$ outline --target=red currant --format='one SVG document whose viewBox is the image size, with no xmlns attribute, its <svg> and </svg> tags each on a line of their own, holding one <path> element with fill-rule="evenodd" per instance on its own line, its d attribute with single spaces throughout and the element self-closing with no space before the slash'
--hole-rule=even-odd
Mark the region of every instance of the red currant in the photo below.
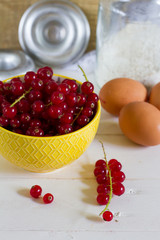
<svg viewBox="0 0 160 240">
<path fill-rule="evenodd" d="M 106 221 L 111 221 L 113 219 L 113 215 L 112 212 L 108 211 L 105 211 L 103 214 L 103 219 Z"/>
<path fill-rule="evenodd" d="M 106 169 L 102 167 L 98 166 L 100 167 L 96 167 L 94 170 L 94 175 L 97 176 L 101 174 L 107 175 L 106 174 Z"/>
<path fill-rule="evenodd" d="M 99 186 L 98 184 L 97 191 L 99 193 L 106 193 L 106 194 L 110 192 L 110 186 L 108 186 L 105 184 L 100 184 Z"/>
<path fill-rule="evenodd" d="M 58 85 L 54 80 L 51 80 L 47 81 L 47 82 L 45 86 L 44 91 L 44 92 L 50 95 L 51 94 L 55 91 L 57 90 L 58 86 Z"/>
<path fill-rule="evenodd" d="M 77 121 L 78 125 L 83 126 L 87 125 L 89 121 L 89 118 L 88 117 L 84 115 L 80 115 L 77 119 Z"/>
<path fill-rule="evenodd" d="M 53 202 L 54 198 L 52 194 L 50 193 L 48 193 L 43 196 L 43 200 L 45 204 L 49 204 L 49 203 Z"/>
<path fill-rule="evenodd" d="M 72 92 L 77 92 L 78 86 L 75 80 L 67 79 L 65 79 L 61 82 L 63 83 L 67 83 L 69 87 L 71 93 Z"/>
<path fill-rule="evenodd" d="M 25 85 L 26 89 L 28 89 L 31 85 L 31 83 L 35 78 L 36 80 L 37 74 L 32 71 L 30 71 L 26 73 L 24 77 Z"/>
<path fill-rule="evenodd" d="M 40 68 L 38 69 L 37 74 L 39 78 L 44 80 L 47 79 L 51 79 L 53 75 L 53 71 L 52 68 L 51 68 L 47 66 L 46 67 Z"/>
<path fill-rule="evenodd" d="M 58 130 L 59 134 L 61 134 L 61 135 L 70 133 L 74 130 L 73 129 L 71 124 L 66 124 L 68 123 L 64 124 L 60 124 Z"/>
<path fill-rule="evenodd" d="M 104 174 L 100 174 L 96 176 L 96 180 L 98 184 L 107 184 L 109 180 L 108 181 L 108 177 Z"/>
<path fill-rule="evenodd" d="M 35 100 L 37 101 L 33 102 L 32 106 L 31 106 L 33 111 L 36 113 L 40 113 L 43 112 L 44 108 L 44 103 L 40 100 Z"/>
<path fill-rule="evenodd" d="M 114 182 L 112 186 L 113 190 L 113 194 L 118 195 L 116 196 L 120 196 L 125 192 L 125 188 L 123 184 L 119 182 L 115 182 L 115 184 Z"/>
<path fill-rule="evenodd" d="M 108 164 L 108 165 L 110 169 L 110 171 L 120 171 L 122 167 L 121 163 L 116 160 L 117 159 L 112 159 L 112 161 L 110 160 Z"/>
<path fill-rule="evenodd" d="M 124 182 L 125 178 L 125 176 L 124 172 L 120 171 L 115 171 L 113 172 L 112 173 L 112 181 L 115 182 Z"/>
<path fill-rule="evenodd" d="M 39 185 L 36 185 L 32 186 L 30 190 L 30 194 L 33 198 L 37 198 L 41 196 L 42 190 L 42 189 Z"/>
<path fill-rule="evenodd" d="M 3 109 L 3 113 L 4 117 L 9 118 L 7 119 L 12 119 L 16 116 L 17 112 L 17 108 L 15 106 L 11 107 L 7 105 L 7 107 L 6 105 Z"/>
<path fill-rule="evenodd" d="M 101 167 L 106 168 L 106 161 L 102 159 L 100 159 L 96 161 L 95 166 L 96 167 Z"/>
<path fill-rule="evenodd" d="M 47 113 L 48 111 L 48 115 L 49 115 L 51 119 L 58 119 L 62 114 L 62 108 L 58 106 L 54 105 L 53 105 L 49 107 Z"/>
<path fill-rule="evenodd" d="M 99 193 L 97 197 L 97 200 L 98 204 L 102 205 L 106 205 L 107 204 L 109 200 L 109 196 L 105 193 Z"/>
<path fill-rule="evenodd" d="M 56 105 L 57 105 L 64 101 L 65 100 L 65 96 L 62 92 L 56 91 L 52 93 L 51 98 L 51 102 Z"/>
<path fill-rule="evenodd" d="M 66 96 L 66 102 L 69 107 L 74 107 L 76 105 L 77 101 L 77 97 L 76 93 L 72 92 L 67 95 Z"/>
<path fill-rule="evenodd" d="M 81 85 L 81 89 L 82 93 L 86 94 L 87 95 L 93 92 L 94 91 L 94 87 L 92 83 L 87 81 L 85 82 Z"/>
</svg>

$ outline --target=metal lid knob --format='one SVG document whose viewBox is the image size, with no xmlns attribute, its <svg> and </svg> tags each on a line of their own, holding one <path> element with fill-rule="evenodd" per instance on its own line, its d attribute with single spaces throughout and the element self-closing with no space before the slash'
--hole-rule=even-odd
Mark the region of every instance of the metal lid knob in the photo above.
<svg viewBox="0 0 160 240">
<path fill-rule="evenodd" d="M 87 18 L 79 7 L 69 1 L 65 0 L 44 0 L 46 1 L 41 1 L 34 4 L 26 10 L 21 19 L 19 25 L 19 41 L 21 46 L 24 51 L 33 57 L 38 64 L 42 65 L 46 64 L 52 66 L 63 66 L 70 63 L 76 62 L 83 54 L 87 48 L 90 36 L 90 27 Z"/>
</svg>

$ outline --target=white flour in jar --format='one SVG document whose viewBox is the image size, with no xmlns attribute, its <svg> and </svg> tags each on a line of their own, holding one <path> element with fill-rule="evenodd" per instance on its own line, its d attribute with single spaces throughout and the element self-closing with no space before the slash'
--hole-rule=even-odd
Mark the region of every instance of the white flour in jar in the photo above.
<svg viewBox="0 0 160 240">
<path fill-rule="evenodd" d="M 97 57 L 96 79 L 99 86 L 101 87 L 108 81 L 114 78 L 124 77 L 131 78 L 137 80 L 141 82 L 148 87 L 150 87 L 160 81 L 160 26 L 150 23 L 129 23 L 125 28 L 118 32 L 114 35 L 106 40 L 99 50 Z"/>
</svg>

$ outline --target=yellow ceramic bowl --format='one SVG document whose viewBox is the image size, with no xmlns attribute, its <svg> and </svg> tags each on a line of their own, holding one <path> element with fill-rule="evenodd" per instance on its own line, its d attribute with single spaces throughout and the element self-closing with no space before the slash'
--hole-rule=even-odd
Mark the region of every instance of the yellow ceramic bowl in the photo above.
<svg viewBox="0 0 160 240">
<path fill-rule="evenodd" d="M 12 132 L 0 127 L 0 154 L 6 159 L 17 166 L 18 166 L 29 171 L 42 173 L 45 172 L 49 172 L 62 167 L 72 162 L 80 157 L 84 152 L 90 144 L 94 138 L 99 124 L 101 109 L 100 102 L 98 101 L 97 111 L 94 117 L 91 122 L 84 127 L 72 133 L 64 135 L 49 137 L 35 137 L 23 135 Z M 58 75 L 53 75 L 59 78 L 69 78 L 64 76 Z"/>
</svg>

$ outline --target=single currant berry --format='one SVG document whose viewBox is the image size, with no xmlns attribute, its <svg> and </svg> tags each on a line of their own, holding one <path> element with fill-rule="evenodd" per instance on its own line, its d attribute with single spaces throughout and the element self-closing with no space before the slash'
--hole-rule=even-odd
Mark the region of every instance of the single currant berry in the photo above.
<svg viewBox="0 0 160 240">
<path fill-rule="evenodd" d="M 46 66 L 42 68 L 39 68 L 37 71 L 37 73 L 38 77 L 43 80 L 50 79 L 51 79 L 53 75 L 53 71 L 52 68 L 51 68 L 47 66 Z"/>
<path fill-rule="evenodd" d="M 56 105 L 61 104 L 59 103 L 64 102 L 65 98 L 65 96 L 62 92 L 56 91 L 52 93 L 51 98 L 51 102 Z"/>
<path fill-rule="evenodd" d="M 84 107 L 82 111 L 82 114 L 87 116 L 88 117 L 94 116 L 93 115 L 93 110 L 89 107 Z"/>
<path fill-rule="evenodd" d="M 11 83 L 9 82 L 5 82 L 7 83 L 4 83 L 3 87 L 3 91 L 4 95 L 10 95 L 11 93 Z"/>
<path fill-rule="evenodd" d="M 33 185 L 30 190 L 30 194 L 33 198 L 37 198 L 40 197 L 42 192 L 42 188 L 38 185 Z"/>
<path fill-rule="evenodd" d="M 40 91 L 36 90 L 31 90 L 29 94 L 28 95 L 28 100 L 32 103 L 37 100 L 41 100 L 42 98 L 42 93 Z"/>
<path fill-rule="evenodd" d="M 51 94 L 55 91 L 57 90 L 58 86 L 58 85 L 55 81 L 51 79 L 52 80 L 48 80 L 46 84 L 45 83 L 44 92 L 50 95 Z"/>
<path fill-rule="evenodd" d="M 125 178 L 125 176 L 124 172 L 120 171 L 115 171 L 113 172 L 112 173 L 112 181 L 115 182 L 124 182 Z"/>
<path fill-rule="evenodd" d="M 67 95 L 66 96 L 66 102 L 69 107 L 74 107 L 76 105 L 77 101 L 77 96 L 75 92 L 72 92 Z"/>
<path fill-rule="evenodd" d="M 97 193 L 102 193 L 109 194 L 110 192 L 110 186 L 108 186 L 105 184 L 99 184 L 97 188 Z"/>
<path fill-rule="evenodd" d="M 96 109 L 97 105 L 97 103 L 93 101 L 87 101 L 85 105 L 85 107 L 89 107 L 93 110 Z"/>
<path fill-rule="evenodd" d="M 97 166 L 94 170 L 94 175 L 97 176 L 101 174 L 107 175 L 106 174 L 106 169 L 100 166 L 98 168 Z"/>
<path fill-rule="evenodd" d="M 78 86 L 75 80 L 67 79 L 65 79 L 61 82 L 63 83 L 67 83 L 69 87 L 71 93 L 72 92 L 77 92 Z"/>
<path fill-rule="evenodd" d="M 35 100 L 37 101 L 33 102 L 32 106 L 31 106 L 33 111 L 36 113 L 40 113 L 43 112 L 44 108 L 44 103 L 40 100 Z"/>
<path fill-rule="evenodd" d="M 14 128 L 19 128 L 21 124 L 21 123 L 18 117 L 16 117 L 10 120 L 10 126 Z"/>
<path fill-rule="evenodd" d="M 40 120 L 38 119 L 32 119 L 30 122 L 30 127 L 34 128 L 39 127 L 41 127 L 42 124 Z"/>
<path fill-rule="evenodd" d="M 64 82 L 65 83 L 61 83 L 58 87 L 57 89 L 60 93 L 61 92 L 66 95 L 67 94 L 70 92 L 70 89 L 68 84 Z"/>
<path fill-rule="evenodd" d="M 7 127 L 9 125 L 9 121 L 8 118 L 6 118 L 2 116 L 0 118 L 0 126 L 3 127 Z"/>
<path fill-rule="evenodd" d="M 106 221 L 111 221 L 113 218 L 113 216 L 112 212 L 109 211 L 105 211 L 102 216 L 104 217 L 102 218 Z"/>
<path fill-rule="evenodd" d="M 17 108 L 15 106 L 11 107 L 7 105 L 7 106 L 4 107 L 2 111 L 3 111 L 4 118 L 5 117 L 9 119 L 12 119 L 16 116 L 17 112 Z"/>
<path fill-rule="evenodd" d="M 125 188 L 123 184 L 119 182 L 115 182 L 115 184 L 114 182 L 112 186 L 113 190 L 113 194 L 118 196 L 122 196 L 120 195 L 124 194 L 125 190 Z"/>
<path fill-rule="evenodd" d="M 44 132 L 43 129 L 40 128 L 40 127 L 36 127 L 32 129 L 31 130 L 31 135 L 33 136 L 40 137 L 44 136 Z"/>
<path fill-rule="evenodd" d="M 34 79 L 31 83 L 31 85 L 32 89 L 39 90 L 37 91 L 42 91 L 44 87 L 44 81 L 42 79 L 38 78 Z"/>
<path fill-rule="evenodd" d="M 49 203 L 53 202 L 54 198 L 52 194 L 50 193 L 48 193 L 43 196 L 43 201 L 45 204 L 49 204 Z"/>
<path fill-rule="evenodd" d="M 67 134 L 73 132 L 73 129 L 71 124 L 66 124 L 68 123 L 64 124 L 66 123 L 63 124 L 63 123 L 59 125 L 58 130 L 58 131 L 60 135 Z"/>
<path fill-rule="evenodd" d="M 17 106 L 18 112 L 22 113 L 26 113 L 30 111 L 30 104 L 28 100 L 26 99 L 21 99 L 17 104 Z"/>
<path fill-rule="evenodd" d="M 91 94 L 94 90 L 94 86 L 91 82 L 87 81 L 86 81 L 82 83 L 81 88 L 82 93 L 83 93 L 87 95 Z"/>
<path fill-rule="evenodd" d="M 62 108 L 56 105 L 52 105 L 48 108 L 47 112 L 50 118 L 53 119 L 57 119 L 61 116 L 63 112 L 62 113 Z"/>
<path fill-rule="evenodd" d="M 63 112 L 66 112 L 68 110 L 68 106 L 66 102 L 62 102 L 59 104 L 57 105 L 62 108 Z"/>
<path fill-rule="evenodd" d="M 23 123 L 30 123 L 31 119 L 31 115 L 28 113 L 22 113 L 20 117 L 20 121 Z"/>
<path fill-rule="evenodd" d="M 102 159 L 100 159 L 96 161 L 95 166 L 96 167 L 101 167 L 106 168 L 106 161 Z"/>
<path fill-rule="evenodd" d="M 98 184 L 109 184 L 109 180 L 108 177 L 104 174 L 100 174 L 96 176 L 96 180 Z"/>
<path fill-rule="evenodd" d="M 89 122 L 89 118 L 88 117 L 84 115 L 80 115 L 77 119 L 77 121 L 78 125 L 83 126 L 87 125 Z"/>
<path fill-rule="evenodd" d="M 26 73 L 24 77 L 25 87 L 27 89 L 29 89 L 31 86 L 31 82 L 36 79 L 37 75 L 35 72 L 31 71 L 30 71 Z"/>
<path fill-rule="evenodd" d="M 97 200 L 98 204 L 102 205 L 106 205 L 107 204 L 109 200 L 109 196 L 105 193 L 99 193 L 97 197 Z"/>
<path fill-rule="evenodd" d="M 99 98 L 97 94 L 96 93 L 92 93 L 88 95 L 87 101 L 92 101 L 96 103 L 98 102 Z"/>
<path fill-rule="evenodd" d="M 69 113 L 64 113 L 60 119 L 60 122 L 63 123 L 71 124 L 73 120 L 73 115 Z"/>
<path fill-rule="evenodd" d="M 23 83 L 21 82 L 15 82 L 11 84 L 11 91 L 13 95 L 18 96 L 19 96 L 23 94 L 25 89 Z"/>
<path fill-rule="evenodd" d="M 109 167 L 111 172 L 115 171 L 119 171 L 123 168 L 122 167 L 121 163 L 116 160 L 117 159 L 112 159 L 112 161 L 110 160 L 108 164 Z"/>
<path fill-rule="evenodd" d="M 82 106 L 85 104 L 86 100 L 86 96 L 84 94 L 80 93 L 78 93 L 77 96 L 77 106 L 81 107 Z"/>
</svg>

